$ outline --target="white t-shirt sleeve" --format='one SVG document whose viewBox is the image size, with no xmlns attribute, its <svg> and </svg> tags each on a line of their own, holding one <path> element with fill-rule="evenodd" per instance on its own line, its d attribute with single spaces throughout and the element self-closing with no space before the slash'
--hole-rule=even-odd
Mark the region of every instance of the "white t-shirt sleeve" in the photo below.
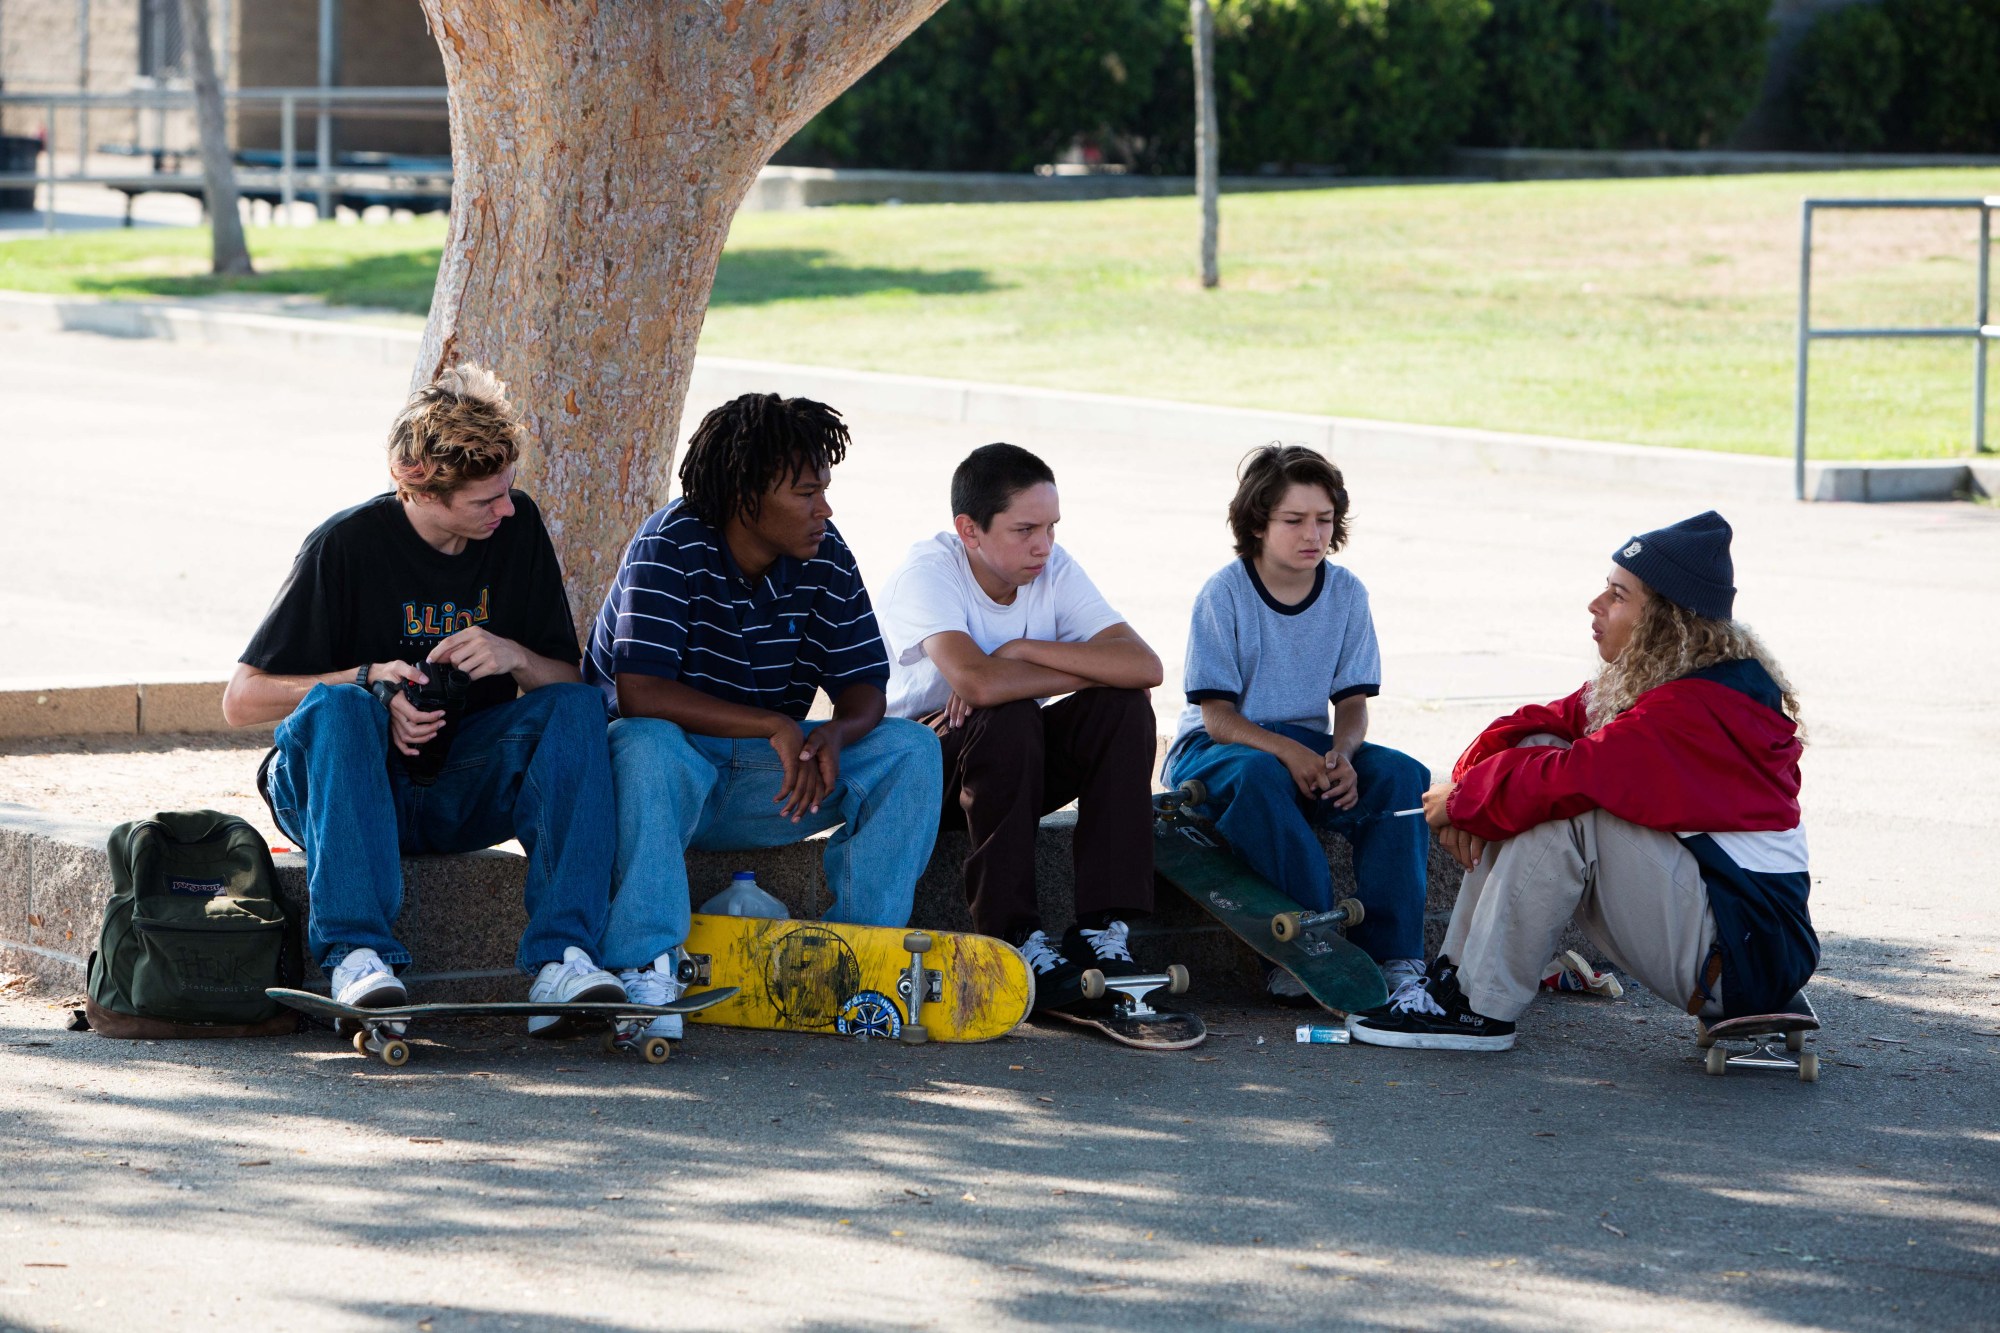
<svg viewBox="0 0 2000 1333">
<path fill-rule="evenodd" d="M 950 553 L 934 543 L 924 543 L 915 549 L 893 576 L 877 613 L 881 628 L 889 643 L 892 663 L 907 667 L 925 658 L 924 641 L 933 635 L 945 631 L 972 632 L 960 572 L 951 564 Z"/>
<path fill-rule="evenodd" d="M 1056 620 L 1055 641 L 1060 642 L 1084 642 L 1124 620 L 1105 600 L 1079 564 L 1059 548 L 1054 548 L 1046 575 L 1051 581 L 1050 593 Z"/>
</svg>

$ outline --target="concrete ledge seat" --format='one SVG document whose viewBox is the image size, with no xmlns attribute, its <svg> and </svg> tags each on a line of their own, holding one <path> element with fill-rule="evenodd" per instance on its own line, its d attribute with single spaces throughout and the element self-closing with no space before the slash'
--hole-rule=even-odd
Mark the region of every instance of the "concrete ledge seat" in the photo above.
<svg viewBox="0 0 2000 1333">
<path fill-rule="evenodd" d="M 26 807 L 0 804 L 0 969 L 32 975 L 50 987 L 79 990 L 111 885 L 106 844 L 111 826 L 50 816 Z M 486 999 L 518 998 L 526 984 L 512 963 L 525 918 L 521 901 L 524 860 L 518 854 L 491 850 L 461 855 L 404 859 L 405 901 L 397 932 L 416 958 L 410 976 L 433 998 Z M 1148 964 L 1184 963 L 1194 972 L 1197 996 L 1244 995 L 1261 987 L 1259 959 L 1178 892 L 1162 890 L 1154 917 L 1135 928 L 1135 953 Z M 695 905 L 727 886 L 731 873 L 747 868 L 798 917 L 818 917 L 831 904 L 822 865 L 823 837 L 790 846 L 751 852 L 693 853 L 687 857 Z M 944 834 L 917 888 L 913 924 L 941 930 L 970 930 L 959 874 L 967 843 L 963 834 Z M 1060 812 L 1043 819 L 1037 858 L 1043 918 L 1053 934 L 1071 922 L 1073 812 Z M 1436 952 L 1462 879 L 1458 868 L 1433 845 L 1426 913 L 1426 952 Z M 281 891 L 302 911 L 306 890 L 304 858 L 290 852 L 276 857 Z M 1354 880 L 1345 842 L 1324 835 L 1338 893 L 1351 893 Z M 1588 948 L 1573 927 L 1560 947 Z M 312 967 L 308 984 L 323 977 Z"/>
</svg>

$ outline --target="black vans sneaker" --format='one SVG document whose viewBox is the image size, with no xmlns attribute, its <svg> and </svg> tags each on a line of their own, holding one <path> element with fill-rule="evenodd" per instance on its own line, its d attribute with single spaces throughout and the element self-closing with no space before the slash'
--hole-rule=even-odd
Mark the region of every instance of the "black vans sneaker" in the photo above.
<svg viewBox="0 0 2000 1333">
<path fill-rule="evenodd" d="M 1053 946 L 1043 930 L 1036 929 L 1015 946 L 1027 964 L 1035 982 L 1034 1010 L 1072 1006 L 1082 1000 L 1080 977 L 1085 965 L 1067 957 Z"/>
<path fill-rule="evenodd" d="M 1347 1017 L 1346 1027 L 1356 1042 L 1409 1049 L 1431 1049 L 1497 1051 L 1511 1048 L 1515 1040 L 1515 1024 L 1478 1015 L 1471 1009 L 1456 981 L 1456 967 L 1434 965 L 1428 978 L 1413 977 L 1404 982 L 1383 1006 Z"/>
<path fill-rule="evenodd" d="M 1100 929 L 1089 929 L 1073 925 L 1063 935 L 1062 948 L 1067 957 L 1079 960 L 1080 968 L 1096 968 L 1107 978 L 1141 975 L 1146 971 L 1134 959 L 1129 949 L 1129 926 L 1123 920 L 1110 920 Z"/>
</svg>

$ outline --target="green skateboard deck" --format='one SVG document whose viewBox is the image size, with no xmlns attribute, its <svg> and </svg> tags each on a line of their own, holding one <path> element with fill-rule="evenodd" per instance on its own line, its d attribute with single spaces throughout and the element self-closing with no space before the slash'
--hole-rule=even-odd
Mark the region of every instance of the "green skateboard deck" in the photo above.
<svg viewBox="0 0 2000 1333">
<path fill-rule="evenodd" d="M 1346 899 L 1321 921 L 1236 859 L 1210 824 L 1193 811 L 1206 797 L 1194 783 L 1155 797 L 1155 873 L 1200 905 L 1260 956 L 1293 976 L 1320 1005 L 1339 1013 L 1357 1012 L 1386 1003 L 1388 996 L 1381 972 L 1374 961 L 1337 931 L 1339 922 L 1361 920 L 1359 903 Z"/>
</svg>

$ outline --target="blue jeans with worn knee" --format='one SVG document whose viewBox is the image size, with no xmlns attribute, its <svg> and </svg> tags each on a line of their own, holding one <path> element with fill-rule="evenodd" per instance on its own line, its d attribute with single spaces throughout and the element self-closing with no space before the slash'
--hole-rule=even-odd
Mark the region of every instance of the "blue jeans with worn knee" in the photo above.
<svg viewBox="0 0 2000 1333">
<path fill-rule="evenodd" d="M 689 849 L 725 851 L 784 846 L 838 825 L 824 852 L 825 874 L 834 899 L 827 921 L 899 927 L 908 922 L 917 880 L 929 860 L 937 828 L 942 782 L 939 742 L 927 726 L 890 717 L 841 751 L 840 778 L 818 810 L 793 823 L 774 800 L 784 776 L 777 754 L 763 738 L 731 739 L 695 735 L 663 719 L 629 718 L 612 721 L 609 732 L 617 811 L 614 893 L 603 943 L 603 962 L 614 968 L 643 967 L 686 939 L 691 908 L 684 853 Z"/>
<path fill-rule="evenodd" d="M 526 855 L 525 903 L 529 920 L 515 959 L 524 973 L 561 958 L 571 944 L 594 952 L 602 930 L 610 888 L 614 829 L 612 791 L 602 694 L 590 686 L 565 683 L 545 686 L 458 721 L 444 766 L 431 786 L 414 785 L 391 755 L 388 711 L 370 692 L 354 685 L 316 685 L 279 728 L 265 782 L 277 822 L 307 858 L 310 907 L 307 937 L 311 955 L 330 971 L 354 948 L 369 947 L 393 967 L 408 965 L 411 956 L 392 931 L 402 906 L 401 855 L 470 852 L 517 837 Z"/>
<path fill-rule="evenodd" d="M 1303 907 L 1323 911 L 1332 905 L 1331 871 L 1314 829 L 1327 826 L 1348 839 L 1365 920 L 1347 933 L 1350 940 L 1378 961 L 1423 957 L 1429 830 L 1421 816 L 1394 816 L 1392 812 L 1418 806 L 1431 778 L 1424 765 L 1398 750 L 1365 742 L 1354 755 L 1358 800 L 1353 808 L 1341 811 L 1330 802 L 1305 799 L 1281 760 L 1249 746 L 1215 743 L 1204 731 L 1196 731 L 1171 761 L 1162 779 L 1169 788 L 1194 778 L 1208 788 L 1207 812 L 1238 857 Z M 1287 724 L 1268 728 L 1323 755 L 1331 748 L 1332 736 Z"/>
</svg>

